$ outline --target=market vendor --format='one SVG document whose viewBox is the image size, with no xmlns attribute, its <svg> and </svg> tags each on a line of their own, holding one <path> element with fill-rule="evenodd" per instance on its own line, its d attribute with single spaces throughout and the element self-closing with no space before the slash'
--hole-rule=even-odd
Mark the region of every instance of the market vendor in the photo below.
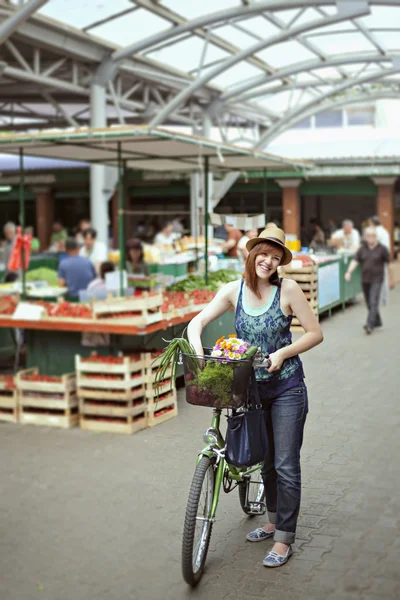
<svg viewBox="0 0 400 600">
<path fill-rule="evenodd" d="M 65 247 L 65 242 L 68 236 L 67 231 L 63 226 L 64 225 L 58 220 L 53 223 L 52 230 L 52 234 L 50 240 L 50 244 L 49 251 L 54 252 L 64 251 Z"/>
<path fill-rule="evenodd" d="M 229 224 L 225 224 L 224 227 L 228 234 L 228 238 L 226 242 L 222 245 L 222 252 L 231 258 L 238 258 L 238 245 L 239 241 L 242 237 L 242 234 L 240 230 L 234 228 L 234 226 Z"/>
<path fill-rule="evenodd" d="M 140 240 L 134 239 L 128 241 L 126 251 L 127 256 L 126 265 L 126 269 L 127 273 L 132 274 L 148 276 L 149 274 L 149 268 L 147 264 L 144 260 L 144 255 L 143 246 Z"/>
<path fill-rule="evenodd" d="M 4 251 L 3 252 L 3 257 L 5 266 L 5 270 L 4 277 L 10 272 L 8 269 L 8 265 L 13 247 L 15 242 L 16 234 L 16 225 L 12 222 L 7 222 L 4 227 L 3 231 L 4 231 L 5 242 L 3 247 Z"/>
<path fill-rule="evenodd" d="M 328 246 L 333 246 L 337 248 L 343 248 L 347 250 L 353 251 L 357 251 L 360 245 L 360 234 L 357 229 L 354 228 L 354 223 L 348 219 L 343 221 L 342 225 L 342 229 L 335 231 L 328 242 Z"/>
<path fill-rule="evenodd" d="M 60 263 L 58 273 L 58 283 L 60 287 L 67 287 L 69 297 L 77 298 L 80 291 L 86 290 L 88 286 L 96 277 L 96 271 L 91 261 L 87 258 L 79 255 L 79 248 L 78 244 L 74 238 L 68 238 L 65 244 L 67 255 Z"/>
<path fill-rule="evenodd" d="M 107 260 L 108 256 L 106 245 L 98 240 L 97 239 L 97 231 L 92 228 L 87 228 L 83 233 L 83 245 L 79 252 L 80 257 L 88 258 L 93 264 L 96 270 L 96 274 L 100 272 L 100 265 Z"/>
<path fill-rule="evenodd" d="M 80 219 L 78 225 L 75 230 L 75 238 L 77 242 L 80 247 L 83 246 L 84 242 L 84 238 L 83 234 L 87 229 L 92 228 L 92 225 L 89 219 L 85 218 L 81 218 L 83 219 Z"/>
<path fill-rule="evenodd" d="M 34 228 L 31 226 L 29 226 L 25 228 L 25 232 L 27 235 L 32 237 L 31 246 L 31 253 L 38 253 L 40 250 L 40 242 L 38 238 L 34 236 Z"/>
<path fill-rule="evenodd" d="M 157 233 L 154 239 L 154 243 L 158 245 L 167 246 L 173 246 L 176 238 L 176 234 L 174 232 L 174 227 L 173 223 L 169 222 L 163 226 L 161 232 Z"/>
</svg>

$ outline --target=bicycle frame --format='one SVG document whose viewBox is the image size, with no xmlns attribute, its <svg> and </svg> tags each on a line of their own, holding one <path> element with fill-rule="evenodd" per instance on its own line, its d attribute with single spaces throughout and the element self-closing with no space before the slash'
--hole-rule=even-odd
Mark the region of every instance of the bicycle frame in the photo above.
<svg viewBox="0 0 400 600">
<path fill-rule="evenodd" d="M 217 469 L 215 479 L 215 490 L 210 518 L 214 519 L 219 499 L 220 491 L 226 466 L 228 469 L 228 477 L 234 481 L 238 482 L 243 481 L 245 475 L 249 475 L 260 470 L 260 464 L 250 468 L 245 467 L 241 468 L 235 467 L 227 463 L 222 453 L 225 447 L 225 441 L 220 431 L 220 425 L 221 409 L 214 409 L 212 418 L 211 427 L 217 431 L 218 435 L 216 443 L 210 444 L 203 449 L 199 454 L 197 460 L 197 464 L 203 455 L 211 458 L 216 457 L 217 461 Z"/>
</svg>

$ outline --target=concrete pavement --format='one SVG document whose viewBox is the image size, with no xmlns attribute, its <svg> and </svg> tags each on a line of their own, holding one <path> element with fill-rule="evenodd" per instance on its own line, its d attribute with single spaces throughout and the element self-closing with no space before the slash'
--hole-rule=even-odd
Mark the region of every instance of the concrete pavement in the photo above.
<svg viewBox="0 0 400 600">
<path fill-rule="evenodd" d="M 177 419 L 131 437 L 0 424 L 0 564 L 0 600 L 199 600 L 285 598 L 307 600 L 394 599 L 400 598 L 400 383 L 398 353 L 400 325 L 400 288 L 390 294 L 390 306 L 383 310 L 385 327 L 368 338 L 362 330 L 365 310 L 362 302 L 323 322 L 325 343 L 304 357 L 310 403 L 303 450 L 303 498 L 295 555 L 284 568 L 269 570 L 262 567 L 262 559 L 273 543 L 250 544 L 245 541 L 246 532 L 264 522 L 261 518 L 249 519 L 242 514 L 236 492 L 221 497 L 205 574 L 199 587 L 193 592 L 182 581 L 180 570 L 181 533 L 186 501 L 197 451 L 202 447 L 202 434 L 211 419 L 210 410 L 187 405 L 181 392 Z"/>
</svg>

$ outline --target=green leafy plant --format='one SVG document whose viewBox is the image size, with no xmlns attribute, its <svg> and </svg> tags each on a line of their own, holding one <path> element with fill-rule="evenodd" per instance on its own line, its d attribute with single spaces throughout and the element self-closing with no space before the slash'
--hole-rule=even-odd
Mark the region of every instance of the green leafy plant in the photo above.
<svg viewBox="0 0 400 600">
<path fill-rule="evenodd" d="M 176 372 L 181 353 L 192 355 L 195 356 L 195 351 L 192 345 L 185 338 L 181 337 L 182 338 L 177 338 L 167 341 L 167 345 L 161 357 L 155 377 L 154 384 L 155 390 L 158 396 L 160 387 L 165 378 L 167 370 L 171 367 L 171 389 L 176 377 Z M 197 359 L 194 358 L 193 363 L 197 365 Z M 158 361 L 158 357 L 153 363 Z"/>
</svg>

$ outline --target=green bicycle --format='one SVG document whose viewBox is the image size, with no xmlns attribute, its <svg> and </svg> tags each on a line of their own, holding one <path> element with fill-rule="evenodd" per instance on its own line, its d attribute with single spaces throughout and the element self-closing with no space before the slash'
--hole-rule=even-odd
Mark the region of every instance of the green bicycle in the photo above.
<svg viewBox="0 0 400 600">
<path fill-rule="evenodd" d="M 265 492 L 261 474 L 261 464 L 248 468 L 236 468 L 225 461 L 225 441 L 220 429 L 221 414 L 224 409 L 235 411 L 247 402 L 248 385 L 253 367 L 253 360 L 239 360 L 226 366 L 227 377 L 224 383 L 224 372 L 221 368 L 221 362 L 214 362 L 219 379 L 215 383 L 214 391 L 204 393 L 196 384 L 200 372 L 205 372 L 204 365 L 208 360 L 216 360 L 207 355 L 207 348 L 204 357 L 197 357 L 192 354 L 182 354 L 185 377 L 186 398 L 189 403 L 214 408 L 211 424 L 202 437 L 207 446 L 200 452 L 190 489 L 184 523 L 182 547 L 182 571 L 184 580 L 193 587 L 198 584 L 203 574 L 222 485 L 224 493 L 229 493 L 238 487 L 240 506 L 247 516 L 262 515 L 266 512 Z"/>
</svg>

